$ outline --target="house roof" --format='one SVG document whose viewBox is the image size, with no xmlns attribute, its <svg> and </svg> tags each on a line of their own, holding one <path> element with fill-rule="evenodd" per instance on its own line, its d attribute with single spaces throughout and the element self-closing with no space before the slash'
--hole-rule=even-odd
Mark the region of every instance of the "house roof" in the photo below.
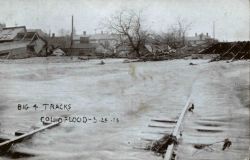
<svg viewBox="0 0 250 160">
<path fill-rule="evenodd" d="M 14 39 L 17 35 L 17 34 L 22 32 L 26 32 L 26 27 L 24 26 L 20 26 L 18 27 L 7 27 L 3 28 L 0 32 L 0 42 L 9 41 L 15 40 Z"/>
<path fill-rule="evenodd" d="M 188 41 L 197 41 L 202 40 L 211 39 L 211 37 L 203 34 L 200 34 L 196 36 L 188 36 L 184 38 Z"/>
<path fill-rule="evenodd" d="M 48 34 L 44 33 L 41 29 L 27 29 L 27 32 L 37 33 L 39 37 L 44 38 L 42 39 L 46 39 L 47 35 Z"/>
</svg>

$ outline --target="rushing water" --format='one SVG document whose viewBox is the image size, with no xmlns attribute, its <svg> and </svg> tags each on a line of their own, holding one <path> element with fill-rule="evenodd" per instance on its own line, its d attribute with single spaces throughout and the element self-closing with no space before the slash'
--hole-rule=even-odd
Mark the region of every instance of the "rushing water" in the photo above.
<svg viewBox="0 0 250 160">
<path fill-rule="evenodd" d="M 88 159 L 92 160 L 100 159 L 115 160 L 122 159 L 126 160 L 139 159 L 163 159 L 151 152 L 138 149 L 146 146 L 148 142 L 142 139 L 158 139 L 162 137 L 161 132 L 171 133 L 172 129 L 147 127 L 153 123 L 150 119 L 157 118 L 176 119 L 184 106 L 187 99 L 191 92 L 197 107 L 191 121 L 187 117 L 187 125 L 196 128 L 195 122 L 202 123 L 200 119 L 213 119 L 219 122 L 222 117 L 232 117 L 233 107 L 241 107 L 238 101 L 233 105 L 228 106 L 227 100 L 231 100 L 234 95 L 234 89 L 226 87 L 233 73 L 235 80 L 246 80 L 245 76 L 238 78 L 238 71 L 247 69 L 249 62 L 239 62 L 231 64 L 223 62 L 209 64 L 204 61 L 197 60 L 192 62 L 200 65 L 189 66 L 190 60 L 183 60 L 156 62 L 136 63 L 125 64 L 120 60 L 105 60 L 106 65 L 98 65 L 99 60 L 87 61 L 89 62 L 71 63 L 43 63 L 20 63 L 0 64 L 1 93 L 0 118 L 0 133 L 12 135 L 17 129 L 30 129 L 30 127 L 41 126 L 40 117 L 53 116 L 94 117 L 99 120 L 96 124 L 92 120 L 87 123 L 63 123 L 58 127 L 37 134 L 29 140 L 14 146 L 13 150 L 34 155 L 31 159 Z M 17 104 L 41 105 L 45 103 L 52 104 L 71 104 L 71 111 L 65 110 L 17 110 Z M 239 132 L 238 127 L 247 129 L 247 121 L 248 114 L 242 115 L 242 111 L 247 113 L 248 109 L 236 110 L 241 120 L 224 119 L 221 130 L 225 131 L 225 123 L 231 123 L 230 127 Z M 192 142 L 193 137 L 188 135 L 191 129 L 187 129 L 187 138 Z M 245 153 L 246 146 L 242 146 L 240 154 Z M 108 119 L 107 123 L 100 122 L 103 117 Z M 238 144 L 233 141 L 234 148 Z M 180 145 L 180 150 L 184 149 Z M 9 159 L 7 156 L 2 158 Z"/>
</svg>

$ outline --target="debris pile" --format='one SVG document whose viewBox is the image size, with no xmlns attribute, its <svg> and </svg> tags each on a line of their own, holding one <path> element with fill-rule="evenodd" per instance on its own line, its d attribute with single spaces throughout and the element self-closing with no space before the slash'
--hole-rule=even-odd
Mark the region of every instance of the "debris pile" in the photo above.
<svg viewBox="0 0 250 160">
<path fill-rule="evenodd" d="M 224 141 L 224 142 L 222 150 L 226 150 L 225 149 L 230 147 L 232 143 L 227 137 Z"/>
<path fill-rule="evenodd" d="M 223 151 L 228 148 L 232 145 L 232 142 L 228 139 L 230 138 L 227 138 L 222 141 L 215 142 L 210 144 L 194 144 L 193 147 L 198 150 L 194 152 L 193 155 L 197 153 L 198 151 L 199 150 L 211 151 L 209 152 L 214 151 L 216 150 L 212 148 L 213 145 L 217 143 L 222 143 L 223 141 L 222 151 L 223 149 Z"/>
<path fill-rule="evenodd" d="M 170 135 L 166 135 L 160 139 L 156 141 L 150 146 L 147 149 L 152 151 L 161 155 L 164 155 L 165 154 L 167 149 L 169 145 L 173 144 L 177 144 L 177 138 L 171 134 Z"/>
<path fill-rule="evenodd" d="M 99 65 L 104 65 L 105 63 L 102 59 L 99 64 L 98 62 Z"/>
<path fill-rule="evenodd" d="M 190 112 L 193 112 L 194 108 L 194 104 L 192 104 L 191 107 L 188 108 L 189 113 Z"/>
<path fill-rule="evenodd" d="M 145 48 L 144 52 L 145 54 L 140 57 L 140 60 L 143 61 L 155 61 L 168 60 L 173 59 L 186 57 L 188 55 L 184 54 L 177 53 L 176 49 L 174 49 L 167 45 L 163 45 L 157 44 L 159 45 L 153 44 L 146 44 L 144 50 Z"/>
<path fill-rule="evenodd" d="M 250 59 L 250 41 L 245 41 L 241 42 L 222 42 L 215 44 L 204 50 L 198 53 L 201 54 L 218 54 L 220 55 L 216 57 L 211 60 L 212 63 L 212 61 L 225 60 L 232 60 L 230 61 L 245 59 Z"/>
</svg>

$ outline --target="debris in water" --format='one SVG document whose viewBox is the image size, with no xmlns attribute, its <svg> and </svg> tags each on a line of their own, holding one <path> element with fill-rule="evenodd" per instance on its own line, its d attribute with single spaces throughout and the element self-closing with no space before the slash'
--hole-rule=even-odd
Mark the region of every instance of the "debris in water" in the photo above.
<svg viewBox="0 0 250 160">
<path fill-rule="evenodd" d="M 180 136 L 182 136 L 182 132 L 184 131 L 180 131 Z"/>
<path fill-rule="evenodd" d="M 194 108 L 194 104 L 192 104 L 191 107 L 189 107 L 188 111 L 191 112 L 193 112 Z"/>
<path fill-rule="evenodd" d="M 223 132 L 223 130 L 213 129 L 195 129 L 199 132 L 205 132 L 214 133 Z"/>
<path fill-rule="evenodd" d="M 98 64 L 103 65 L 105 64 L 103 60 L 100 60 L 102 61 Z"/>
<path fill-rule="evenodd" d="M 226 150 L 225 149 L 230 147 L 232 143 L 227 137 L 224 141 L 224 142 L 222 150 Z"/>
<path fill-rule="evenodd" d="M 211 151 L 209 152 L 214 151 L 214 149 L 210 147 L 214 144 L 196 144 L 195 143 L 194 148 L 198 149 L 191 155 L 193 156 L 200 151 L 204 151 L 202 150 L 207 151 Z"/>
<path fill-rule="evenodd" d="M 198 65 L 196 64 L 195 64 L 191 62 L 190 61 L 189 65 Z"/>
<path fill-rule="evenodd" d="M 177 121 L 175 120 L 171 120 L 163 119 L 165 120 L 159 119 L 151 119 L 151 121 L 159 122 L 166 123 L 177 123 Z"/>
<path fill-rule="evenodd" d="M 176 154 L 177 153 L 173 152 L 171 160 L 175 160 L 176 156 Z"/>
<path fill-rule="evenodd" d="M 194 148 L 199 149 L 203 149 L 208 146 L 210 145 L 202 144 L 196 144 L 195 143 Z"/>
<path fill-rule="evenodd" d="M 28 158 L 35 157 L 35 155 L 33 154 L 21 152 L 13 151 L 11 150 L 9 151 L 3 156 L 8 157 L 12 159 Z"/>
<path fill-rule="evenodd" d="M 193 155 L 194 155 L 200 150 L 202 150 L 211 151 L 209 152 L 214 151 L 214 149 L 210 147 L 213 145 L 217 143 L 221 143 L 224 142 L 222 150 L 226 150 L 225 149 L 230 147 L 232 143 L 227 137 L 224 141 L 220 141 L 209 144 L 195 144 L 192 146 L 198 150 L 194 152 Z"/>
<path fill-rule="evenodd" d="M 169 145 L 173 144 L 177 144 L 177 138 L 171 134 L 170 135 L 166 135 L 162 138 L 159 140 L 154 142 L 151 147 L 149 147 L 147 148 L 156 153 L 162 154 L 160 155 L 164 155 Z"/>
</svg>

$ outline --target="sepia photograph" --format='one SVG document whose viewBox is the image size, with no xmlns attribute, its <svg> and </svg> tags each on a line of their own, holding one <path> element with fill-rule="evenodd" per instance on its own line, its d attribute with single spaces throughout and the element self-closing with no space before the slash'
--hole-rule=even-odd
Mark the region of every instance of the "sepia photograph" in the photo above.
<svg viewBox="0 0 250 160">
<path fill-rule="evenodd" d="M 0 0 L 0 160 L 166 160 L 250 160 L 250 0 Z"/>
</svg>

